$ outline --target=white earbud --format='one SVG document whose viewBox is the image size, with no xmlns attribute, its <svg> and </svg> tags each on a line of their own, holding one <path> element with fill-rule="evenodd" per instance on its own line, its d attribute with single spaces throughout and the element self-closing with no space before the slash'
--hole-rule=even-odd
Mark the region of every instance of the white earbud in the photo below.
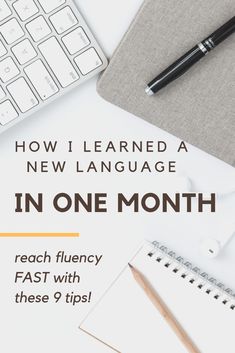
<svg viewBox="0 0 235 353">
<path fill-rule="evenodd" d="M 216 238 L 208 237 L 201 240 L 200 247 L 201 253 L 205 256 L 212 259 L 217 257 L 225 247 L 235 234 L 235 224 L 233 220 L 231 225 L 230 223 L 233 218 L 229 221 L 226 228 L 219 233 L 219 235 L 215 235 Z M 223 193 L 218 193 L 217 198 L 220 203 L 224 209 L 223 213 L 227 209 L 233 210 L 235 201 L 235 192 L 234 187 L 233 189 L 224 191 Z M 184 174 L 180 174 L 179 178 L 181 186 L 189 191 L 193 192 L 197 192 L 197 187 L 192 179 Z"/>
<path fill-rule="evenodd" d="M 210 258 L 214 258 L 217 257 L 227 244 L 232 238 L 235 234 L 234 232 L 231 232 L 228 237 L 220 241 L 216 239 L 210 238 L 206 238 L 201 241 L 201 250 L 202 254 Z"/>
<path fill-rule="evenodd" d="M 218 240 L 210 238 L 205 238 L 207 239 L 203 239 L 201 243 L 201 250 L 202 254 L 210 258 L 214 258 L 218 256 L 221 250 L 222 249 L 221 244 Z"/>
</svg>

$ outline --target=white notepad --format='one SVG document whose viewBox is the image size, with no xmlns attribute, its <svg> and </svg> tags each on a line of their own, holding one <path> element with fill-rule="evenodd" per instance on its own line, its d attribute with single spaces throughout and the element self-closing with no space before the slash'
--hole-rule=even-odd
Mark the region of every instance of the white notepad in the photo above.
<svg viewBox="0 0 235 353">
<path fill-rule="evenodd" d="M 212 278 L 182 259 L 155 242 L 154 244 L 148 244 L 143 246 L 131 261 L 132 265 L 138 269 L 148 280 L 170 309 L 181 325 L 186 331 L 201 353 L 235 353 L 234 337 L 235 333 L 235 301 L 234 294 Z M 90 313 L 81 325 L 81 329 L 101 341 L 115 351 L 123 353 L 188 353 L 183 345 L 172 331 L 134 279 L 128 265 L 107 291 L 96 307 Z"/>
</svg>

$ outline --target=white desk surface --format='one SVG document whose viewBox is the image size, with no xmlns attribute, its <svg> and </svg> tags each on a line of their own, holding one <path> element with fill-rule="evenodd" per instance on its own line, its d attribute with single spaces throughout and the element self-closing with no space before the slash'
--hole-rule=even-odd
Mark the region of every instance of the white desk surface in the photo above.
<svg viewBox="0 0 235 353">
<path fill-rule="evenodd" d="M 103 252 L 105 256 L 104 264 L 97 274 L 98 282 L 87 276 L 88 285 L 95 287 L 97 299 L 104 289 L 127 261 L 143 239 L 158 239 L 213 275 L 230 286 L 235 290 L 235 236 L 230 242 L 221 255 L 216 260 L 210 260 L 202 256 L 199 249 L 201 240 L 206 236 L 222 239 L 235 231 L 234 211 L 235 203 L 235 195 L 220 200 L 219 215 L 176 215 L 144 214 L 136 215 L 129 213 L 118 215 L 115 211 L 108 215 L 75 215 L 71 213 L 63 216 L 47 211 L 44 216 L 32 215 L 14 215 L 13 210 L 13 196 L 15 192 L 45 191 L 50 194 L 64 190 L 72 193 L 81 191 L 90 192 L 107 192 L 113 196 L 117 192 L 152 192 L 162 190 L 166 192 L 178 188 L 187 191 L 183 184 L 185 175 L 193 179 L 193 190 L 205 192 L 217 192 L 222 194 L 235 189 L 235 169 L 192 147 L 189 154 L 177 154 L 172 150 L 177 144 L 176 138 L 102 100 L 96 92 L 95 80 L 92 80 L 36 115 L 2 135 L 0 139 L 1 185 L 1 192 L 5 204 L 0 206 L 0 210 L 5 217 L 1 220 L 1 231 L 51 231 L 55 230 L 74 231 L 75 227 L 81 233 L 81 237 L 77 243 L 78 251 Z M 99 175 L 79 176 L 67 174 L 63 176 L 48 175 L 40 176 L 26 175 L 23 166 L 26 159 L 44 159 L 48 157 L 44 154 L 34 156 L 28 153 L 15 155 L 14 150 L 14 141 L 50 140 L 50 139 L 62 141 L 74 140 L 78 145 L 84 140 L 90 141 L 97 140 L 166 140 L 169 146 L 169 151 L 165 158 L 178 159 L 178 175 L 167 178 L 156 175 L 121 175 Z M 141 4 L 142 0 L 98 0 L 78 0 L 78 5 L 97 37 L 108 56 L 112 54 Z M 61 315 L 69 321 L 67 347 L 63 341 L 62 326 L 49 319 L 42 331 L 42 338 L 52 323 L 57 329 L 57 341 L 49 342 L 50 351 L 60 352 L 103 353 L 110 351 L 77 330 L 77 327 L 89 308 L 84 306 L 75 313 L 74 309 L 63 308 Z M 42 240 L 12 241 L 4 240 L 2 249 L 5 266 L 10 266 L 10 258 L 16 250 L 45 249 L 45 244 Z M 48 250 L 63 247 L 73 252 L 75 244 L 61 240 L 57 242 L 48 240 L 47 245 Z M 92 160 L 100 157 L 94 154 L 84 157 L 77 153 L 72 159 Z M 61 149 L 60 154 L 52 157 L 59 159 L 71 158 Z M 35 352 L 42 352 L 44 345 L 42 340 Z M 116 160 L 128 157 L 122 155 L 112 156 Z M 149 160 L 156 160 L 158 156 L 144 156 Z M 139 155 L 134 158 L 142 160 L 143 156 Z M 29 353 L 30 349 L 26 347 L 25 352 Z M 112 272 L 109 268 L 112 261 Z M 20 330 L 18 336 L 20 346 Z M 62 335 L 58 335 L 60 329 Z"/>
</svg>

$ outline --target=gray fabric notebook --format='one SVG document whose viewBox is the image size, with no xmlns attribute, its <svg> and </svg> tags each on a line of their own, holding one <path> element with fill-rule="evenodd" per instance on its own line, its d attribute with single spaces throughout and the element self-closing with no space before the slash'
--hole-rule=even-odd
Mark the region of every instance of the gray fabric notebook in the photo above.
<svg viewBox="0 0 235 353">
<path fill-rule="evenodd" d="M 153 97 L 147 97 L 144 91 L 146 84 L 165 68 L 187 51 L 235 15 L 235 0 L 146 0 L 114 55 L 108 68 L 102 76 L 98 83 L 98 91 L 101 96 L 110 102 L 136 115 L 234 166 L 235 166 L 235 34 L 225 41 L 183 76 Z"/>
</svg>

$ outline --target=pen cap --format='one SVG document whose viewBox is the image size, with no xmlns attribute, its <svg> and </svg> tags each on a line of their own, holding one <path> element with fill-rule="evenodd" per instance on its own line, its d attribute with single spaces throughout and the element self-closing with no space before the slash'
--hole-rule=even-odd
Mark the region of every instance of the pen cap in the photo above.
<svg viewBox="0 0 235 353">
<path fill-rule="evenodd" d="M 209 39 L 211 39 L 214 44 L 214 46 L 216 46 L 222 42 L 235 32 L 235 16 L 218 29 L 205 40 L 206 41 Z"/>
</svg>

